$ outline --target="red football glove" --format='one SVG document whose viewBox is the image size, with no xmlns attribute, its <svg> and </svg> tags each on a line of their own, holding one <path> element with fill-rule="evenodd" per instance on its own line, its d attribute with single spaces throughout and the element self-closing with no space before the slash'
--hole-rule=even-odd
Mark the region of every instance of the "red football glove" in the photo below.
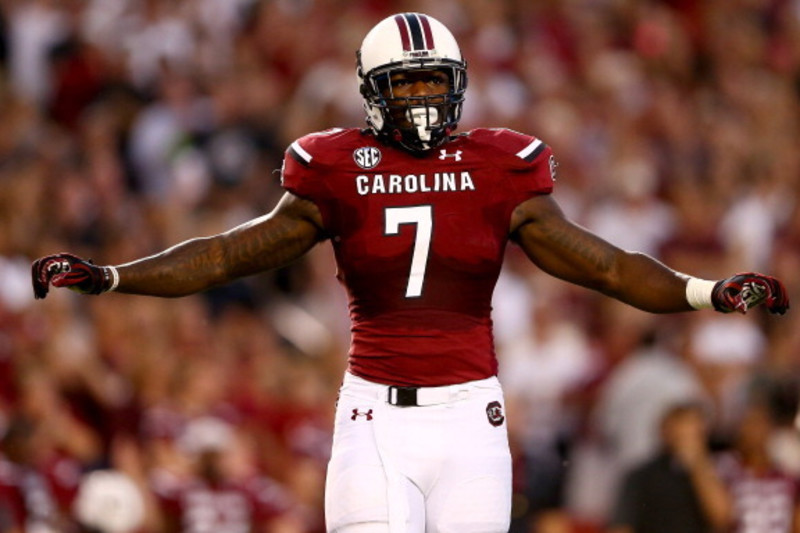
<svg viewBox="0 0 800 533">
<path fill-rule="evenodd" d="M 48 293 L 50 284 L 56 287 L 65 287 L 84 294 L 99 294 L 108 290 L 112 284 L 112 276 L 109 268 L 94 265 L 90 260 L 84 260 L 74 255 L 65 253 L 41 257 L 32 263 L 32 280 L 35 299 L 44 299 Z"/>
<path fill-rule="evenodd" d="M 783 315 L 789 308 L 789 301 L 787 292 L 782 282 L 773 277 L 754 272 L 738 273 L 729 278 L 717 282 L 712 293 L 712 302 L 715 309 L 723 313 L 738 312 L 744 314 L 751 308 L 763 303 L 770 313 Z"/>
</svg>

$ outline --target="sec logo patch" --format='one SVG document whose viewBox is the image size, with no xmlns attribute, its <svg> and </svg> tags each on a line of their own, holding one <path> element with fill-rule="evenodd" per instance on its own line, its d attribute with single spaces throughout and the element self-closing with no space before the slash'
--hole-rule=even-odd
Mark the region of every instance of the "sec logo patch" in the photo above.
<svg viewBox="0 0 800 533">
<path fill-rule="evenodd" d="M 486 408 L 486 412 L 489 423 L 493 426 L 497 427 L 502 425 L 505 419 L 503 412 L 502 406 L 499 401 L 493 401 L 488 403 Z"/>
<path fill-rule="evenodd" d="M 353 153 L 354 160 L 359 167 L 363 169 L 371 169 L 377 166 L 381 159 L 381 153 L 379 149 L 374 147 L 363 147 L 356 149 Z"/>
</svg>

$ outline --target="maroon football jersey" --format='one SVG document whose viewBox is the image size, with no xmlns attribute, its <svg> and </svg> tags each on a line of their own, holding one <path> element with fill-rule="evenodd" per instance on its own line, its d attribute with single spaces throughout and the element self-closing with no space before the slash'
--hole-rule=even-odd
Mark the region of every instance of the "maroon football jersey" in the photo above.
<svg viewBox="0 0 800 533">
<path fill-rule="evenodd" d="M 744 466 L 735 453 L 726 453 L 717 458 L 717 467 L 722 479 L 732 496 L 736 520 L 736 525 L 730 530 L 739 533 L 783 533 L 791 531 L 795 513 L 800 495 L 798 481 L 788 474 L 776 469 L 761 473 L 756 473 Z"/>
<path fill-rule="evenodd" d="M 551 193 L 553 185 L 551 150 L 538 139 L 505 129 L 475 129 L 420 157 L 380 143 L 371 133 L 356 129 L 334 129 L 306 136 L 292 143 L 285 158 L 282 179 L 284 188 L 317 204 L 337 259 L 337 276 L 348 292 L 352 331 L 349 370 L 366 379 L 386 384 L 430 386 L 452 384 L 494 376 L 497 370 L 491 323 L 491 297 L 500 269 L 508 237 L 511 212 L 530 196 Z"/>
<path fill-rule="evenodd" d="M 265 524 L 274 519 L 291 512 L 294 504 L 283 487 L 272 480 L 264 477 L 253 477 L 237 482 L 223 482 L 214 486 L 200 478 L 179 480 L 159 471 L 151 480 L 153 490 L 162 509 L 169 521 L 180 524 L 180 531 L 187 533 L 200 533 L 212 531 L 216 533 L 243 533 L 255 531 L 256 524 Z"/>
</svg>

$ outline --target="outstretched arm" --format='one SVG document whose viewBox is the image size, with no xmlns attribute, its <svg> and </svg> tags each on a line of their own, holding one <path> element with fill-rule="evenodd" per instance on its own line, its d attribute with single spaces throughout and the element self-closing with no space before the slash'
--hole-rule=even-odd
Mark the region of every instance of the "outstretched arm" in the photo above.
<svg viewBox="0 0 800 533">
<path fill-rule="evenodd" d="M 118 292 L 167 297 L 175 297 L 187 295 L 229 282 L 235 279 L 286 265 L 303 255 L 324 237 L 321 215 L 315 204 L 287 192 L 272 212 L 218 235 L 188 240 L 158 254 L 115 267 L 96 267 L 68 254 L 60 254 L 40 259 L 33 263 L 33 281 L 36 297 L 45 298 L 49 284 L 70 287 L 82 292 L 99 293 L 112 288 Z"/>
<path fill-rule="evenodd" d="M 686 311 L 701 307 L 713 307 L 722 312 L 744 311 L 765 301 L 769 311 L 783 314 L 789 305 L 785 289 L 776 278 L 755 273 L 740 274 L 718 282 L 699 280 L 675 271 L 646 254 L 626 251 L 618 248 L 567 219 L 555 201 L 548 194 L 529 199 L 518 206 L 512 214 L 510 234 L 532 261 L 546 272 L 559 278 L 600 292 L 643 310 L 655 313 L 664 313 Z"/>
<path fill-rule="evenodd" d="M 272 212 L 218 235 L 186 241 L 156 255 L 119 266 L 119 279 L 118 292 L 164 296 L 182 296 L 227 283 L 235 279 L 286 265 L 303 255 L 322 239 L 322 221 L 318 210 L 313 203 L 286 192 Z"/>
</svg>

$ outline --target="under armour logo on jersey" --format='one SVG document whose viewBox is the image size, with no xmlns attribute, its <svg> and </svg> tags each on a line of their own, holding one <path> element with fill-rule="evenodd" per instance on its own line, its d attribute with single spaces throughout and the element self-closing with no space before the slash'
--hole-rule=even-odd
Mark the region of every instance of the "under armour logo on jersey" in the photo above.
<svg viewBox="0 0 800 533">
<path fill-rule="evenodd" d="M 455 153 L 448 153 L 446 149 L 441 149 L 440 152 L 439 159 L 444 160 L 448 158 L 453 158 L 457 161 L 461 161 L 461 157 L 462 151 L 460 150 L 456 150 Z"/>
<path fill-rule="evenodd" d="M 493 401 L 488 404 L 487 403 L 486 412 L 489 423 L 493 426 L 497 427 L 503 424 L 505 419 L 502 407 L 499 401 Z"/>
<path fill-rule="evenodd" d="M 352 411 L 351 420 L 355 421 L 358 417 L 363 416 L 365 417 L 367 421 L 371 421 L 373 418 L 372 414 L 374 410 L 370 409 L 365 412 L 362 412 L 355 408 Z"/>
</svg>

